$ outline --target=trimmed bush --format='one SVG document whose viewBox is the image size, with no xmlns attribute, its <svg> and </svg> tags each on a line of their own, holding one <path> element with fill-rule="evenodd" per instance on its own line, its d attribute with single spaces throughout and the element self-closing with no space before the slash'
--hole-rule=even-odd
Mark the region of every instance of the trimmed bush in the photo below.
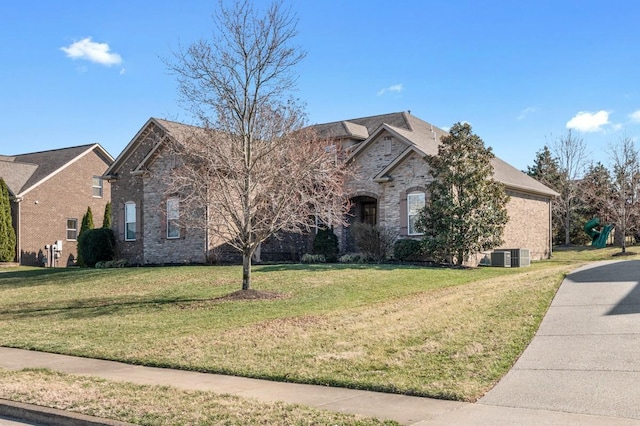
<svg viewBox="0 0 640 426">
<path fill-rule="evenodd" d="M 118 259 L 120 260 L 100 261 L 96 262 L 95 267 L 97 269 L 119 268 L 123 268 L 127 266 L 128 266 L 128 261 L 125 259 Z"/>
<path fill-rule="evenodd" d="M 412 261 L 419 260 L 422 254 L 422 245 L 419 240 L 411 239 L 400 239 L 395 242 L 394 247 L 394 258 L 401 261 Z"/>
<path fill-rule="evenodd" d="M 111 229 L 101 228 L 90 229 L 82 233 L 78 238 L 78 253 L 81 255 L 85 265 L 89 267 L 95 267 L 96 263 L 102 261 L 110 261 L 114 259 L 115 255 L 116 240 L 115 235 Z"/>
<path fill-rule="evenodd" d="M 359 264 L 366 263 L 367 259 L 358 254 L 345 254 L 339 258 L 339 263 L 348 264 Z"/>
<path fill-rule="evenodd" d="M 326 263 L 326 259 L 324 255 L 320 254 L 311 254 L 307 253 L 303 255 L 301 259 L 301 263 L 308 263 L 306 264 L 315 263 Z"/>
<path fill-rule="evenodd" d="M 327 262 L 336 262 L 338 257 L 339 247 L 338 238 L 331 229 L 325 228 L 327 229 L 318 229 L 317 233 L 314 239 L 312 253 L 315 254 L 319 254 L 324 256 Z"/>
</svg>

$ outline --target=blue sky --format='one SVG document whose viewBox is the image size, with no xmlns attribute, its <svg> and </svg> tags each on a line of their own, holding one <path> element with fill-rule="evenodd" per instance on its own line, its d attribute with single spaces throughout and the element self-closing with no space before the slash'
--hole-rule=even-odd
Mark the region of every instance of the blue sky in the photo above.
<svg viewBox="0 0 640 426">
<path fill-rule="evenodd" d="M 593 160 L 608 162 L 607 147 L 624 136 L 640 137 L 640 3 L 633 1 L 461 1 L 455 0 L 387 1 L 290 1 L 298 17 L 299 44 L 308 54 L 301 66 L 297 96 L 306 103 L 310 123 L 326 122 L 406 110 L 438 127 L 447 128 L 457 121 L 467 121 L 495 154 L 522 170 L 533 163 L 536 152 L 571 129 L 586 142 Z M 190 122 L 190 118 L 177 103 L 176 82 L 160 58 L 171 58 L 171 50 L 212 34 L 211 16 L 217 3 L 213 0 L 139 0 L 98 2 L 70 0 L 60 1 L 23 0 L 2 2 L 0 6 L 0 90 L 0 153 L 8 155 L 98 142 L 116 157 L 150 116 Z"/>
</svg>

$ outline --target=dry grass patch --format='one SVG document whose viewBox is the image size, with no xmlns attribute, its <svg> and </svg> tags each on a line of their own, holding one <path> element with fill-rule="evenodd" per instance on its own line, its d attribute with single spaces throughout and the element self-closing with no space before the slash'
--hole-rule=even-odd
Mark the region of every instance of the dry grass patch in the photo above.
<svg viewBox="0 0 640 426">
<path fill-rule="evenodd" d="M 0 369 L 0 398 L 137 424 L 144 425 L 274 425 L 397 425 L 392 421 L 381 421 L 374 418 L 347 414 L 333 413 L 293 404 L 260 402 L 256 400 L 199 391 L 184 391 L 169 387 L 135 385 L 41 370 L 6 371 Z"/>
<path fill-rule="evenodd" d="M 411 297 L 328 315 L 277 319 L 226 331 L 217 336 L 213 345 L 203 339 L 195 342 L 189 338 L 191 345 L 206 348 L 200 362 L 207 364 L 214 362 L 230 371 L 241 371 L 243 375 L 273 377 L 304 382 L 372 389 L 451 399 L 474 400 L 483 394 L 507 371 L 533 335 L 566 269 L 561 265 L 540 273 L 526 273 L 476 282 L 472 285 L 443 288 Z M 243 355 L 237 358 L 223 356 L 238 353 Z M 187 341 L 181 341 L 175 347 L 184 347 Z"/>
</svg>

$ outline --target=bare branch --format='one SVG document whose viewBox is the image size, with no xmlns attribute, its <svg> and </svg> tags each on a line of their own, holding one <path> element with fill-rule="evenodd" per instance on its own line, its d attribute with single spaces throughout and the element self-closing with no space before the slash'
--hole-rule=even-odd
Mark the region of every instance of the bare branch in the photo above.
<svg viewBox="0 0 640 426">
<path fill-rule="evenodd" d="M 207 227 L 210 233 L 240 251 L 243 256 L 243 289 L 249 289 L 251 258 L 258 245 L 270 237 L 287 232 L 302 233 L 314 225 L 317 214 L 325 224 L 343 224 L 347 201 L 344 191 L 344 180 L 350 172 L 341 164 L 337 163 L 335 155 L 325 149 L 328 144 L 311 129 L 306 127 L 304 110 L 291 95 L 297 79 L 294 69 L 306 54 L 292 42 L 297 35 L 296 18 L 277 0 L 262 12 L 250 0 L 238 0 L 230 6 L 220 0 L 218 13 L 214 17 L 214 33 L 211 40 L 202 40 L 178 51 L 168 67 L 177 76 L 183 103 L 189 107 L 199 125 L 167 143 L 180 162 L 168 179 L 168 191 L 179 194 L 190 203 L 191 220 Z"/>
</svg>

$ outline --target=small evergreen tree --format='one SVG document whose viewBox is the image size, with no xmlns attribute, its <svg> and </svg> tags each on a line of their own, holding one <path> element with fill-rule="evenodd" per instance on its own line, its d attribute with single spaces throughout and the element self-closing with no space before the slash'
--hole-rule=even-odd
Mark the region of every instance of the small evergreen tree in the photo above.
<svg viewBox="0 0 640 426">
<path fill-rule="evenodd" d="M 84 260 L 84 266 L 94 268 L 97 262 L 114 260 L 115 254 L 115 235 L 111 229 L 101 228 L 91 229 L 85 231 L 78 239 L 79 253 Z"/>
<path fill-rule="evenodd" d="M 16 235 L 12 223 L 11 209 L 9 197 L 8 188 L 4 180 L 0 177 L 0 261 L 7 262 L 11 262 L 15 260 L 16 250 Z"/>
<path fill-rule="evenodd" d="M 77 237 L 77 262 L 78 266 L 86 266 L 82 255 L 83 251 L 81 245 L 82 245 L 81 238 L 80 238 L 85 231 L 95 228 L 94 227 L 92 212 L 90 206 L 89 206 L 85 215 L 83 215 L 81 227 Z"/>
<path fill-rule="evenodd" d="M 498 246 L 502 243 L 503 230 L 508 218 L 506 210 L 508 199 L 503 185 L 493 179 L 493 168 L 491 161 L 494 157 L 491 148 L 486 148 L 481 138 L 472 133 L 471 125 L 465 123 L 456 123 L 452 127 L 448 136 L 442 137 L 437 156 L 428 155 L 426 159 L 434 180 L 428 184 L 430 199 L 418 218 L 418 228 L 424 232 L 424 244 L 428 255 L 438 260 L 462 264 L 469 255 Z"/>
<path fill-rule="evenodd" d="M 107 202 L 104 213 L 102 229 L 103 228 L 111 229 L 111 203 Z"/>
<path fill-rule="evenodd" d="M 313 242 L 313 248 L 312 253 L 324 255 L 327 262 L 336 262 L 338 258 L 339 244 L 338 239 L 334 232 L 328 228 L 319 228 Z"/>
</svg>

